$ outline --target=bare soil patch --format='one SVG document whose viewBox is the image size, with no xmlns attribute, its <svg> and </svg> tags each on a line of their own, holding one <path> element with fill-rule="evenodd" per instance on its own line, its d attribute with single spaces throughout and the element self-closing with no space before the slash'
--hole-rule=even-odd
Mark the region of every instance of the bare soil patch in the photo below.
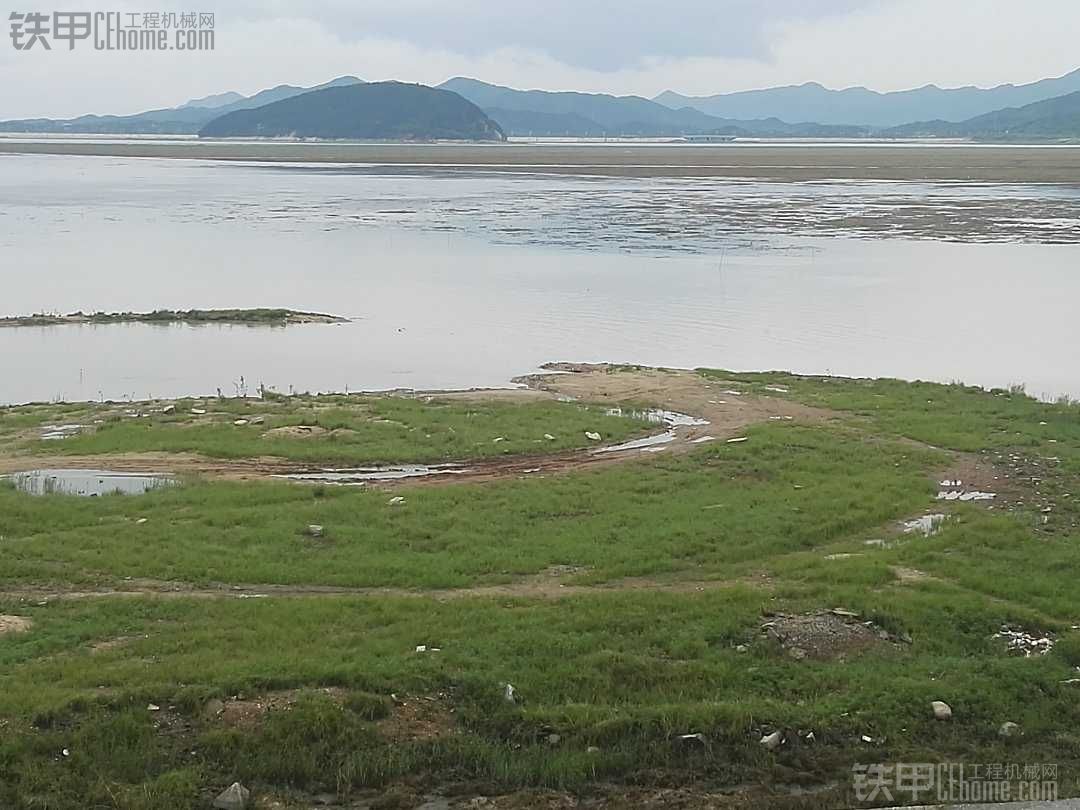
<svg viewBox="0 0 1080 810">
<path fill-rule="evenodd" d="M 270 438 L 279 438 L 302 439 L 321 437 L 329 433 L 326 429 L 319 426 L 287 426 L 270 429 L 264 432 L 264 436 Z"/>
<path fill-rule="evenodd" d="M 289 711 L 306 691 L 302 690 L 287 690 L 256 697 L 235 696 L 227 700 L 211 700 L 205 706 L 203 712 L 205 719 L 216 720 L 227 726 L 235 728 L 250 728 L 258 725 L 267 714 L 276 711 Z M 346 696 L 345 690 L 334 688 L 317 689 L 317 693 L 326 695 L 339 705 L 344 703 Z"/>
<path fill-rule="evenodd" d="M 0 615 L 0 636 L 19 633 L 27 632 L 31 629 L 33 622 L 29 618 L 11 615 Z"/>
<path fill-rule="evenodd" d="M 377 723 L 377 728 L 381 735 L 391 742 L 412 742 L 439 739 L 456 733 L 456 720 L 448 695 L 441 692 L 435 695 L 400 697 L 396 698 L 390 715 Z"/>
<path fill-rule="evenodd" d="M 857 616 L 847 611 L 835 610 L 801 615 L 776 614 L 761 625 L 766 636 L 777 642 L 790 657 L 797 659 L 829 660 L 844 659 L 873 648 L 893 643 L 891 635 L 867 621 L 859 621 Z"/>
</svg>

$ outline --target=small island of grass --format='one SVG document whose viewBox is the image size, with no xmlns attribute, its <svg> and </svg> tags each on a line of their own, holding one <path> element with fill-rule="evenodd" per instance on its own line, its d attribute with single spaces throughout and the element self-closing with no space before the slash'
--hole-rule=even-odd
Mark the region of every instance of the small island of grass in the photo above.
<svg viewBox="0 0 1080 810">
<path fill-rule="evenodd" d="M 250 309 L 172 310 L 157 310 L 145 313 L 123 312 L 106 312 L 58 314 L 40 313 L 27 316 L 0 318 L 0 327 L 20 327 L 53 326 L 80 324 L 103 325 L 136 323 L 169 324 L 175 323 L 268 326 L 283 326 L 303 324 L 332 324 L 349 322 L 347 318 L 326 314 L 278 308 L 254 308 Z"/>
</svg>

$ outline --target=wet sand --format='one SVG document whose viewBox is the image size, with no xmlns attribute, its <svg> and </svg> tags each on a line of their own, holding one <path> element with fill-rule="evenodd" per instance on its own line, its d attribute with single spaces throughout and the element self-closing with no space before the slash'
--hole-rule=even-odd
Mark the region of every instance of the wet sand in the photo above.
<svg viewBox="0 0 1080 810">
<path fill-rule="evenodd" d="M 162 142 L 101 142 L 47 139 L 30 142 L 0 139 L 0 154 L 19 154 L 165 158 L 225 161 L 294 162 L 337 164 L 356 163 L 424 167 L 470 167 L 494 171 L 637 177 L 718 177 L 766 179 L 781 181 L 807 181 L 831 179 L 920 180 L 1017 183 L 1057 183 L 1080 184 L 1080 147 L 946 144 L 738 144 L 699 146 L 679 144 L 358 144 L 218 141 Z"/>
</svg>

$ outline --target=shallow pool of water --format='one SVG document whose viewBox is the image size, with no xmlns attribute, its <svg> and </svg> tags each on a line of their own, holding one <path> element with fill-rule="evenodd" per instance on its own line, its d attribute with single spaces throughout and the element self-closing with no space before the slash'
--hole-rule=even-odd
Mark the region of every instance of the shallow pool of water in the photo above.
<svg viewBox="0 0 1080 810">
<path fill-rule="evenodd" d="M 144 474 L 99 470 L 63 469 L 43 469 L 12 474 L 8 478 L 19 491 L 34 495 L 50 495 L 55 494 L 94 497 L 117 494 L 126 495 L 137 495 L 176 484 L 176 480 L 161 474 Z"/>
<path fill-rule="evenodd" d="M 401 480 L 405 479 L 447 475 L 456 475 L 468 472 L 461 464 L 448 463 L 436 465 L 413 465 L 377 466 L 354 468 L 340 468 L 313 470 L 275 476 L 281 478 L 295 481 L 339 485 L 361 485 L 368 482 Z"/>
</svg>

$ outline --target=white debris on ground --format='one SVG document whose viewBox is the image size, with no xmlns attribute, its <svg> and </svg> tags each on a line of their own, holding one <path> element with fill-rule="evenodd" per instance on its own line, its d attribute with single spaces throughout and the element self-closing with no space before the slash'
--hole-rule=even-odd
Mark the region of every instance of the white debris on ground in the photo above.
<svg viewBox="0 0 1080 810">
<path fill-rule="evenodd" d="M 996 497 L 996 493 L 985 492 L 981 491 L 970 491 L 966 492 L 956 491 L 940 491 L 937 496 L 938 500 L 971 502 L 969 501 L 987 501 L 992 500 Z"/>
<path fill-rule="evenodd" d="M 969 502 L 974 501 L 988 501 L 996 498 L 996 493 L 977 490 L 963 490 L 963 480 L 945 480 L 940 482 L 940 489 L 937 495 L 938 500 Z"/>
<path fill-rule="evenodd" d="M 920 533 L 927 537 L 931 536 L 939 532 L 942 526 L 949 517 L 943 514 L 929 514 L 921 517 L 901 522 L 902 531 L 906 534 Z"/>
<path fill-rule="evenodd" d="M 40 428 L 41 434 L 40 438 L 45 441 L 50 441 L 67 439 L 77 435 L 82 431 L 83 426 L 78 424 L 65 424 L 61 425 L 45 425 Z"/>
<path fill-rule="evenodd" d="M 691 427 L 706 426 L 710 424 L 708 420 L 682 413 L 658 408 L 644 410 L 626 409 L 619 407 L 606 409 L 606 414 L 610 416 L 625 417 L 641 420 L 670 427 Z"/>
<path fill-rule="evenodd" d="M 1006 648 L 1009 653 L 1029 657 L 1045 655 L 1053 649 L 1055 638 L 1051 635 L 1033 634 L 1020 628 L 1007 625 L 1002 625 L 1001 629 L 992 638 L 1006 640 Z"/>
</svg>

